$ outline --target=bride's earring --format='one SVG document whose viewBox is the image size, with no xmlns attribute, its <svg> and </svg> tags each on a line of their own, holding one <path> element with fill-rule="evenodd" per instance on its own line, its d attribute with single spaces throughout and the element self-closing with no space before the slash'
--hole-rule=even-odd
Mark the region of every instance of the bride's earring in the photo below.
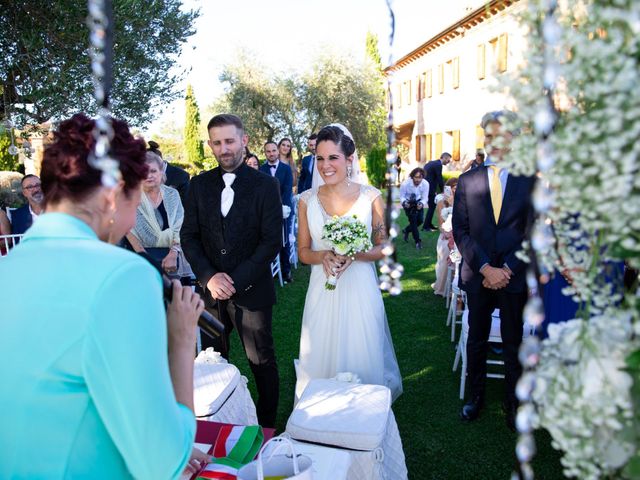
<svg viewBox="0 0 640 480">
<path fill-rule="evenodd" d="M 351 165 L 348 165 L 347 168 L 347 186 L 350 186 L 350 181 L 352 173 L 352 169 Z"/>
</svg>

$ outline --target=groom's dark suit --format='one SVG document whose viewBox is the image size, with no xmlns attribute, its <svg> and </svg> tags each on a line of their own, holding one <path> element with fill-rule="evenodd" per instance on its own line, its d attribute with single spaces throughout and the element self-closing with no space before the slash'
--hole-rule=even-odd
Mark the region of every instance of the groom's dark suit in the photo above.
<svg viewBox="0 0 640 480">
<path fill-rule="evenodd" d="M 483 397 L 486 374 L 487 342 L 490 331 L 492 310 L 500 308 L 501 328 L 506 375 L 507 401 L 515 402 L 514 386 L 522 371 L 518 358 L 518 348 L 522 339 L 522 312 L 527 299 L 526 264 L 515 256 L 520 249 L 533 216 L 531 196 L 535 178 L 507 175 L 499 218 L 496 222 L 492 205 L 487 166 L 481 166 L 460 175 L 454 201 L 452 223 L 455 242 L 463 257 L 460 278 L 461 286 L 467 293 L 469 312 L 469 334 L 467 344 L 467 360 L 471 399 L 475 396 Z M 485 264 L 500 268 L 506 265 L 513 273 L 507 287 L 497 290 L 485 288 L 482 284 L 484 277 L 479 271 Z"/>
<path fill-rule="evenodd" d="M 227 346 L 229 332 L 235 327 L 238 331 L 256 381 L 259 396 L 257 411 L 260 425 L 274 427 L 279 393 L 279 380 L 271 329 L 272 307 L 276 300 L 270 264 L 280 249 L 282 238 L 282 215 L 278 181 L 243 164 L 233 172 L 237 175 L 231 187 L 234 192 L 233 203 L 226 217 L 221 215 L 221 197 L 224 186 L 221 167 L 203 173 L 192 179 L 185 204 L 184 222 L 181 231 L 181 244 L 184 252 L 205 293 L 205 298 L 208 308 L 213 308 L 214 302 L 205 286 L 215 273 L 224 272 L 232 278 L 236 293 L 227 301 L 222 301 L 222 320 L 227 328 Z M 223 351 L 225 357 L 229 354 Z"/>
</svg>

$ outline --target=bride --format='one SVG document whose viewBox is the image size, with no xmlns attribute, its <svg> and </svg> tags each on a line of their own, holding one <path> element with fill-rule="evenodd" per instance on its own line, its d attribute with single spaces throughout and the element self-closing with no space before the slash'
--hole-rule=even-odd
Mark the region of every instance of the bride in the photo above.
<svg viewBox="0 0 640 480">
<path fill-rule="evenodd" d="M 309 380 L 316 378 L 330 378 L 341 372 L 356 373 L 363 383 L 384 385 L 390 388 L 394 401 L 402 392 L 401 377 L 392 343 L 381 293 L 378 287 L 375 262 L 383 257 L 381 244 L 387 239 L 384 218 L 384 204 L 379 190 L 357 182 L 359 173 L 354 141 L 346 128 L 337 123 L 325 127 L 318 133 L 316 151 L 316 167 L 320 178 L 314 178 L 314 187 L 300 195 L 298 246 L 299 258 L 304 263 L 312 265 L 311 276 L 305 303 L 302 325 L 299 362 L 297 369 L 296 399 L 300 397 Z M 330 246 L 322 237 L 323 226 L 327 220 L 335 216 L 355 216 L 366 225 L 371 235 L 374 246 L 371 250 L 357 254 L 355 260 L 333 253 Z M 335 290 L 326 290 L 325 281 L 333 272 L 338 278 Z"/>
</svg>

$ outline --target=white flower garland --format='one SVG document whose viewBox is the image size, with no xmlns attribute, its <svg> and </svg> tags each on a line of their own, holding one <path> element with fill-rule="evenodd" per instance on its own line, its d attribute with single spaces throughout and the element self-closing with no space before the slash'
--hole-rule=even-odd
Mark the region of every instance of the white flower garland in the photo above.
<svg viewBox="0 0 640 480">
<path fill-rule="evenodd" d="M 582 318 L 549 327 L 549 338 L 543 342 L 533 397 L 537 408 L 536 424 L 551 432 L 554 447 L 564 451 L 562 462 L 566 476 L 590 479 L 620 476 L 626 464 L 638 451 L 637 427 L 634 423 L 633 378 L 624 370 L 627 357 L 639 348 L 640 327 L 637 298 L 627 298 L 607 279 L 612 262 L 626 261 L 636 268 L 640 265 L 640 94 L 638 87 L 640 76 L 640 2 L 633 0 L 560 0 L 554 15 L 558 23 L 548 22 L 545 13 L 556 4 L 555 0 L 530 0 L 520 22 L 528 29 L 524 68 L 512 75 L 503 77 L 499 85 L 514 97 L 524 133 L 513 140 L 511 153 L 505 160 L 510 171 L 517 174 L 538 175 L 539 180 L 533 203 L 547 206 L 549 223 L 539 223 L 530 240 L 540 264 L 549 271 L 558 270 L 569 274 L 573 283 L 564 293 L 583 303 Z M 548 142 L 549 151 L 540 151 L 535 133 L 553 122 L 546 115 L 544 90 L 551 85 L 554 89 L 554 104 L 560 113 Z M 540 32 L 558 48 L 543 49 L 543 37 Z M 543 230 L 553 228 L 553 236 L 545 235 Z M 558 71 L 549 71 L 549 64 Z"/>
</svg>

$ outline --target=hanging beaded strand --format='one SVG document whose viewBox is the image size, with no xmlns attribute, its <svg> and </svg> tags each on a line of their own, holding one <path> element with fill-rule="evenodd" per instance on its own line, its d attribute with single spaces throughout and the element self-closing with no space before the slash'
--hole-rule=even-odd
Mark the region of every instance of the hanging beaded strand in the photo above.
<svg viewBox="0 0 640 480">
<path fill-rule="evenodd" d="M 398 236 L 399 228 L 397 221 L 400 213 L 397 201 L 399 197 L 399 190 L 395 183 L 396 171 L 394 167 L 397 157 L 397 150 L 394 146 L 395 142 L 395 133 L 393 127 L 393 102 L 391 85 L 393 76 L 393 68 L 387 72 L 387 96 L 388 100 L 387 131 L 387 145 L 386 156 L 387 172 L 385 176 L 387 187 L 386 223 L 388 230 L 387 240 L 382 249 L 384 257 L 380 262 L 380 269 L 379 286 L 381 290 L 388 291 L 390 295 L 396 296 L 402 292 L 401 278 L 405 268 L 397 260 L 394 239 Z M 389 11 L 391 27 L 389 38 L 389 57 L 388 64 L 393 66 L 393 49 L 395 30 L 395 17 L 392 5 L 392 0 L 385 0 Z"/>
<path fill-rule="evenodd" d="M 556 49 L 560 41 L 561 31 L 555 15 L 557 4 L 557 0 L 544 0 L 545 15 L 538 25 L 539 34 L 542 40 L 544 101 L 534 119 L 534 130 L 537 137 L 537 169 L 543 175 L 536 184 L 532 199 L 536 217 L 531 235 L 530 252 L 531 263 L 527 276 L 527 284 L 531 294 L 525 307 L 523 315 L 525 323 L 538 329 L 544 321 L 544 307 L 540 296 L 538 279 L 540 274 L 545 272 L 545 266 L 537 259 L 545 257 L 554 244 L 554 240 L 549 213 L 554 204 L 554 193 L 544 176 L 555 164 L 553 147 L 550 138 L 558 119 L 558 114 L 554 105 L 554 93 L 558 76 L 558 65 L 556 59 Z M 518 434 L 516 449 L 519 470 L 512 475 L 513 479 L 531 480 L 535 477 L 531 462 L 537 451 L 533 434 L 536 422 L 536 411 L 533 402 L 533 394 L 536 382 L 536 367 L 539 361 L 541 349 L 541 341 L 534 333 L 523 340 L 519 353 L 519 359 L 523 368 L 523 373 L 516 386 L 516 395 L 520 403 L 516 419 Z"/>
<path fill-rule="evenodd" d="M 98 106 L 98 116 L 93 133 L 96 142 L 94 150 L 89 159 L 92 166 L 102 171 L 102 182 L 104 186 L 114 187 L 121 178 L 119 167 L 119 162 L 110 156 L 110 143 L 113 137 L 113 132 L 110 117 L 109 95 L 111 87 L 113 47 L 113 10 L 111 0 L 88 0 L 88 9 L 89 13 L 87 21 L 90 31 L 90 45 L 89 52 L 94 90 L 94 97 Z"/>
</svg>

